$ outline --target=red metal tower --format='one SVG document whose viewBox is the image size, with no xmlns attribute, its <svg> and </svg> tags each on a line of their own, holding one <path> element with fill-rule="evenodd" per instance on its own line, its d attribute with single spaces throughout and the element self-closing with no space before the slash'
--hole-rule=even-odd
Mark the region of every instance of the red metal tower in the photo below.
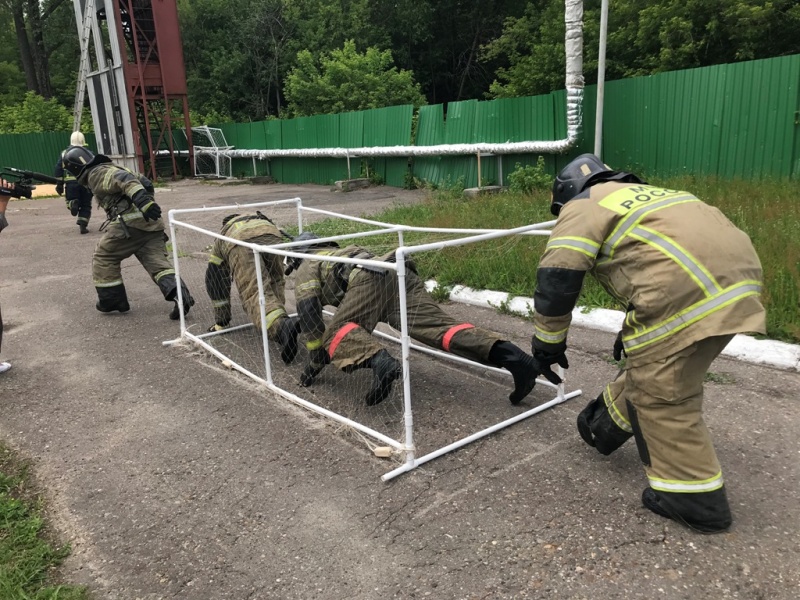
<svg viewBox="0 0 800 600">
<path fill-rule="evenodd" d="M 106 0 L 105 7 L 111 5 L 115 13 L 113 19 L 106 19 L 117 26 L 117 40 L 124 40 L 125 48 L 121 48 L 121 54 L 125 91 L 131 122 L 138 124 L 138 135 L 134 128 L 133 142 L 141 172 L 155 178 L 169 174 L 174 177 L 180 174 L 175 155 L 186 154 L 189 160 L 189 173 L 193 173 L 193 154 L 184 63 L 176 0 Z M 186 137 L 173 135 L 173 127 L 185 127 Z"/>
</svg>

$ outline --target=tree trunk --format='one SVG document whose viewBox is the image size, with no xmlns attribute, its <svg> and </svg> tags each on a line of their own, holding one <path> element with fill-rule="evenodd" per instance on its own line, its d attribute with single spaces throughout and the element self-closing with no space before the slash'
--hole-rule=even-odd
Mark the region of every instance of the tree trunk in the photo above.
<svg viewBox="0 0 800 600">
<path fill-rule="evenodd" d="M 28 90 L 40 93 L 30 46 L 25 25 L 24 14 L 22 2 L 14 2 L 10 7 L 12 12 L 21 61 L 25 75 Z"/>
<path fill-rule="evenodd" d="M 31 50 L 35 73 L 38 84 L 39 92 L 43 97 L 48 98 L 52 97 L 52 92 L 49 73 L 49 64 L 42 31 L 42 23 L 40 7 L 38 0 L 27 0 L 28 8 L 28 19 L 32 40 Z"/>
</svg>

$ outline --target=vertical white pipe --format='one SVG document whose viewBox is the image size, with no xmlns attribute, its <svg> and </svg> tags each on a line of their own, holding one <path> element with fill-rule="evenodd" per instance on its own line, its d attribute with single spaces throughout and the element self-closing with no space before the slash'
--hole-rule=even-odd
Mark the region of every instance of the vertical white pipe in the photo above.
<svg viewBox="0 0 800 600">
<path fill-rule="evenodd" d="M 606 52 L 608 9 L 609 0 L 602 0 L 601 5 L 600 34 L 598 57 L 598 72 L 597 89 L 596 110 L 595 133 L 594 154 L 602 159 L 603 112 L 604 106 L 605 76 Z"/>
<path fill-rule="evenodd" d="M 410 339 L 408 327 L 406 281 L 405 251 L 401 247 L 395 251 L 397 270 L 397 276 L 401 325 L 401 340 L 403 372 L 404 413 L 405 433 L 406 463 L 409 467 L 413 466 L 415 459 L 413 431 L 413 419 L 411 399 L 410 372 L 409 358 L 410 352 Z"/>
<path fill-rule="evenodd" d="M 168 218 L 169 222 L 170 236 L 172 242 L 173 264 L 177 288 L 177 300 L 179 309 L 181 338 L 186 330 L 184 309 L 183 308 L 182 288 L 180 276 L 180 267 L 179 267 L 176 231 L 173 220 L 173 210 L 169 210 Z"/>
<path fill-rule="evenodd" d="M 259 291 L 259 308 L 261 320 L 261 326 L 262 340 L 264 355 L 266 382 L 270 385 L 273 384 L 270 361 L 267 328 L 264 290 L 260 253 L 254 249 L 253 251 L 256 269 L 257 279 Z"/>
</svg>

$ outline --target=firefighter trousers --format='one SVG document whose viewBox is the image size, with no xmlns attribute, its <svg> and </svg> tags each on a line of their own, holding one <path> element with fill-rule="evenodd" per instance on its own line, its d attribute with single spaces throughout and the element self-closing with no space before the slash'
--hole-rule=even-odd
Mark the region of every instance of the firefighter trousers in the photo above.
<svg viewBox="0 0 800 600">
<path fill-rule="evenodd" d="M 618 428 L 635 436 L 651 489 L 675 495 L 712 493 L 723 488 L 723 480 L 721 470 L 702 412 L 704 378 L 711 364 L 734 336 L 727 335 L 706 338 L 665 359 L 641 366 L 629 368 L 606 388 L 603 398 L 608 415 Z"/>
<path fill-rule="evenodd" d="M 355 268 L 350 276 L 348 289 L 330 324 L 326 327 L 323 342 L 333 365 L 342 370 L 362 366 L 383 347 L 371 333 L 379 322 L 385 322 L 397 330 L 401 330 L 401 321 L 397 272 L 391 270 L 381 273 Z M 435 348 L 451 352 L 462 357 L 487 364 L 491 349 L 500 339 L 496 333 L 456 320 L 447 313 L 431 298 L 417 274 L 408 269 L 406 277 L 407 310 L 409 334 L 411 338 Z"/>
<path fill-rule="evenodd" d="M 115 288 L 123 285 L 121 270 L 121 262 L 131 256 L 135 256 L 164 294 L 166 298 L 175 294 L 175 272 L 165 246 L 166 236 L 163 230 L 149 231 L 128 227 L 130 237 L 126 237 L 123 228 L 118 224 L 111 224 L 97 244 L 93 257 L 92 269 L 93 281 L 98 291 L 104 288 Z"/>
<path fill-rule="evenodd" d="M 92 194 L 90 190 L 74 181 L 67 181 L 65 188 L 65 199 L 68 203 L 73 200 L 77 200 L 77 219 L 76 223 L 79 225 L 87 225 L 91 217 L 92 207 Z"/>
<path fill-rule="evenodd" d="M 253 251 L 243 246 L 235 246 L 230 252 L 228 258 L 229 266 L 244 309 L 254 325 L 261 329 L 261 314 L 259 300 L 259 288 Z M 281 256 L 267 253 L 261 253 L 262 276 L 264 285 L 265 310 L 268 333 L 271 339 L 275 339 L 281 322 L 287 315 L 284 307 L 285 303 L 284 275 Z M 267 243 L 260 240 L 249 240 L 255 243 Z M 268 243 L 279 243 L 280 239 Z"/>
</svg>

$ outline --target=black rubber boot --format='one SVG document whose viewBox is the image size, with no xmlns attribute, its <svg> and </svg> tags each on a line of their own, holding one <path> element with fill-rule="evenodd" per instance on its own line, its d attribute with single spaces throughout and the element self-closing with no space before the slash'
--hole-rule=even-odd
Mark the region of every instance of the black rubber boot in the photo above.
<svg viewBox="0 0 800 600">
<path fill-rule="evenodd" d="M 385 350 L 381 350 L 376 354 L 370 358 L 366 366 L 372 367 L 373 375 L 373 383 L 371 388 L 365 398 L 367 406 L 374 406 L 385 400 L 391 391 L 393 381 L 402 375 L 402 365 Z"/>
<path fill-rule="evenodd" d="M 78 223 L 80 230 L 80 234 L 85 234 L 89 233 L 89 231 L 86 223 Z"/>
<path fill-rule="evenodd" d="M 591 401 L 579 414 L 577 418 L 577 428 L 583 440 L 589 445 L 596 448 L 602 455 L 609 455 L 625 443 L 634 434 L 623 430 L 612 420 L 604 401 L 604 395 L 600 394 L 597 398 Z"/>
<path fill-rule="evenodd" d="M 194 300 L 185 284 L 181 281 L 181 289 L 184 315 L 188 314 L 191 307 L 195 304 L 195 300 Z M 170 320 L 178 320 L 180 317 L 180 311 L 177 300 L 177 285 L 175 289 L 165 295 L 165 299 L 174 301 L 174 305 L 169 315 Z"/>
<path fill-rule="evenodd" d="M 96 287 L 98 298 L 96 305 L 96 309 L 101 312 L 107 313 L 117 311 L 123 313 L 129 311 L 130 307 L 128 301 L 124 284 L 120 284 L 112 287 Z"/>
<path fill-rule="evenodd" d="M 724 487 L 709 492 L 693 493 L 676 493 L 657 491 L 649 487 L 644 490 L 642 496 L 642 502 L 645 507 L 660 516 L 671 519 L 697 532 L 707 534 L 724 532 L 732 525 L 732 518 L 726 492 Z"/>
<path fill-rule="evenodd" d="M 493 345 L 489 355 L 489 362 L 508 370 L 513 376 L 515 388 L 509 396 L 511 404 L 517 405 L 534 389 L 538 372 L 534 369 L 532 357 L 510 342 L 506 341 L 499 341 Z"/>
<path fill-rule="evenodd" d="M 299 317 L 287 317 L 282 319 L 278 327 L 278 341 L 281 346 L 281 359 L 286 364 L 290 364 L 295 358 L 298 351 L 298 345 L 297 340 L 300 329 L 300 322 Z"/>
</svg>

